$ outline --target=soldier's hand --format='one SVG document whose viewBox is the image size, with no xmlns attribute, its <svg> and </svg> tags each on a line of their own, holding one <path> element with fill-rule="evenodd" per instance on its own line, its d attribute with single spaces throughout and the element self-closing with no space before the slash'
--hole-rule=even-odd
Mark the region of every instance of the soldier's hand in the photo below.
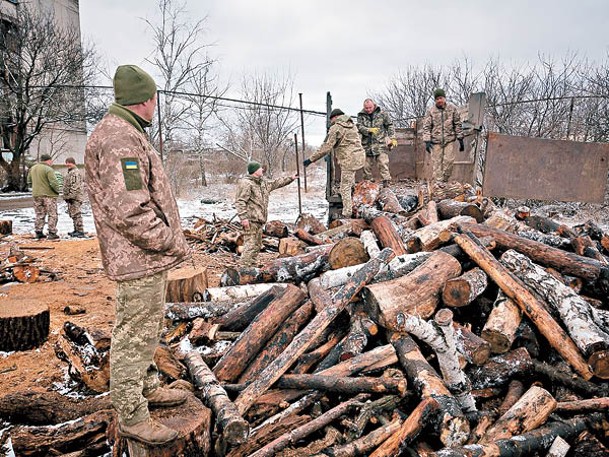
<svg viewBox="0 0 609 457">
<path fill-rule="evenodd" d="M 426 141 L 425 144 L 425 148 L 426 152 L 431 153 L 432 151 L 432 142 L 430 141 Z"/>
<path fill-rule="evenodd" d="M 250 228 L 250 223 L 248 219 L 245 219 L 241 220 L 241 222 L 242 227 L 246 230 L 249 230 Z"/>
<path fill-rule="evenodd" d="M 304 167 L 309 167 L 307 166 L 311 165 L 312 161 L 309 159 L 305 159 L 303 162 Z"/>
<path fill-rule="evenodd" d="M 297 174 L 293 174 L 295 175 L 292 175 L 291 179 L 293 180 L 297 180 L 299 177 L 299 175 Z"/>
<path fill-rule="evenodd" d="M 372 135 L 374 136 L 378 134 L 380 130 L 380 128 L 376 127 L 370 127 L 372 128 L 368 128 L 368 132 Z"/>
<path fill-rule="evenodd" d="M 463 139 L 458 139 L 459 143 L 459 150 L 460 152 L 464 151 L 464 143 Z"/>
<path fill-rule="evenodd" d="M 393 149 L 393 148 L 397 147 L 398 144 L 397 139 L 393 138 L 389 139 L 387 139 L 387 147 L 388 145 L 389 149 Z"/>
</svg>

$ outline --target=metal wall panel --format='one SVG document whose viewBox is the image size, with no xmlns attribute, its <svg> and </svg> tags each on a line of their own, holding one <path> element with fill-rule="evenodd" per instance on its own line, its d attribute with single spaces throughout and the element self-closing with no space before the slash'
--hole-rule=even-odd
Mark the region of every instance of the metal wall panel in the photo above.
<svg viewBox="0 0 609 457">
<path fill-rule="evenodd" d="M 489 196 L 528 199 L 591 202 L 596 203 L 603 203 L 605 194 L 609 164 L 609 143 L 584 143 L 571 141 L 511 136 L 489 132 L 484 171 L 483 194 Z"/>
</svg>

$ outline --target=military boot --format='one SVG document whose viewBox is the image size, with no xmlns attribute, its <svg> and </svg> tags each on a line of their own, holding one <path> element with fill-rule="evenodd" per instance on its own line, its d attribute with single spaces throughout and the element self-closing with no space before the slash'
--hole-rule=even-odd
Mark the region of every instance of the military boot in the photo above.
<svg viewBox="0 0 609 457">
<path fill-rule="evenodd" d="M 174 440 L 178 437 L 178 432 L 150 418 L 132 425 L 119 424 L 118 428 L 120 433 L 123 437 L 128 438 L 147 444 L 155 445 L 167 443 Z"/>
<path fill-rule="evenodd" d="M 57 234 L 53 233 L 49 233 L 48 238 L 47 236 L 48 240 L 58 240 L 60 238 Z"/>
<path fill-rule="evenodd" d="M 144 396 L 148 401 L 148 405 L 151 407 L 170 407 L 179 405 L 184 403 L 190 394 L 184 390 L 176 389 L 172 389 L 160 387 L 149 393 L 145 393 Z"/>
<path fill-rule="evenodd" d="M 36 239 L 42 239 L 46 238 L 46 235 L 41 231 L 39 232 L 35 232 L 36 236 Z"/>
</svg>

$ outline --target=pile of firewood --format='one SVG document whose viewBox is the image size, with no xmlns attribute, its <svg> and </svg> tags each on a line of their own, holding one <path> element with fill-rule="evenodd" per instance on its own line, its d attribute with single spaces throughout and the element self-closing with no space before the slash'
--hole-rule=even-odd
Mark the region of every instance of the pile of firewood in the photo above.
<svg viewBox="0 0 609 457">
<path fill-rule="evenodd" d="M 87 442 L 85 427 L 91 428 L 91 447 L 100 446 L 99 424 L 109 424 L 105 430 L 117 456 L 128 449 L 131 455 L 300 456 L 590 456 L 608 455 L 605 434 L 609 427 L 605 413 L 609 403 L 609 293 L 608 235 L 592 221 L 570 228 L 522 208 L 512 215 L 458 183 L 421 191 L 417 196 L 397 197 L 391 190 L 369 182 L 358 184 L 354 198 L 357 219 L 335 221 L 330 229 L 307 215 L 281 233 L 280 246 L 283 255 L 257 268 L 226 268 L 219 287 L 206 288 L 202 302 L 172 302 L 166 306 L 167 326 L 155 360 L 166 382 L 185 389 L 188 380 L 199 402 L 154 416 L 180 431 L 180 439 L 159 449 L 119 440 L 106 397 L 91 399 L 68 417 L 80 420 L 53 426 L 23 427 L 16 432 L 18 444 L 63 430 L 61 446 L 44 445 L 45 452 L 78 452 Z M 103 359 L 107 349 L 93 333 L 67 325 L 62 336 L 78 349 L 75 377 L 98 393 L 107 390 Z M 13 418 L 6 410 L 24 400 L 14 397 L 0 400 L 0 417 Z M 44 406 L 30 397 L 30 414 Z M 419 209 L 410 212 L 403 209 L 417 198 Z M 81 373 L 88 370 L 96 387 Z"/>
<path fill-rule="evenodd" d="M 12 244 L 9 249 L 9 254 L 0 264 L 0 283 L 12 282 L 31 283 L 38 281 L 55 279 L 55 273 L 42 269 L 35 265 L 35 258 L 25 254 L 17 245 Z"/>
</svg>

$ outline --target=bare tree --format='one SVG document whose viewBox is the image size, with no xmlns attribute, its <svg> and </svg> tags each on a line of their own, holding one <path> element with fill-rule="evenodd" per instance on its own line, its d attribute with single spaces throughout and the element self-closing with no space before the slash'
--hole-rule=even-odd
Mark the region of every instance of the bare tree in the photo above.
<svg viewBox="0 0 609 457">
<path fill-rule="evenodd" d="M 1 16 L 0 59 L 0 89 L 1 93 L 0 112 L 0 132 L 4 146 L 12 152 L 12 160 L 6 160 L 0 154 L 0 166 L 7 172 L 8 190 L 25 189 L 24 164 L 25 154 L 32 143 L 45 129 L 51 126 L 78 129 L 84 129 L 85 114 L 82 85 L 87 83 L 93 78 L 95 53 L 93 47 L 81 46 L 80 35 L 77 29 L 59 25 L 52 10 L 37 11 L 24 4 L 17 6 L 15 17 Z"/>
</svg>

